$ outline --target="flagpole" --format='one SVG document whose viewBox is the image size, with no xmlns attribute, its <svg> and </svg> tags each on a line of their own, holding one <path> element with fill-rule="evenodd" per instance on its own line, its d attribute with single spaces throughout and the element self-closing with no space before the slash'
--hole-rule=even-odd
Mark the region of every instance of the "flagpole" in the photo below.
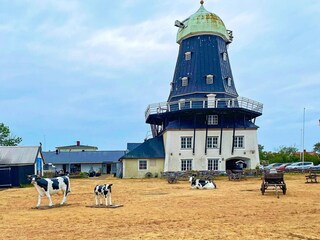
<svg viewBox="0 0 320 240">
<path fill-rule="evenodd" d="M 305 132 L 304 134 L 305 130 L 305 109 L 304 107 L 303 114 L 303 123 L 302 138 L 302 161 L 304 164 L 304 138 Z"/>
</svg>

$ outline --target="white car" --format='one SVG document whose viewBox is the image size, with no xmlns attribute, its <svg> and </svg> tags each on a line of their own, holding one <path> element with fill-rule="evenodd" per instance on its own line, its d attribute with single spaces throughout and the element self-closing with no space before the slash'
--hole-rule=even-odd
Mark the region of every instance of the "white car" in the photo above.
<svg viewBox="0 0 320 240">
<path fill-rule="evenodd" d="M 308 169 L 314 166 L 313 162 L 297 162 L 293 163 L 285 168 L 285 170 L 294 170 L 292 169 L 303 170 Z"/>
</svg>

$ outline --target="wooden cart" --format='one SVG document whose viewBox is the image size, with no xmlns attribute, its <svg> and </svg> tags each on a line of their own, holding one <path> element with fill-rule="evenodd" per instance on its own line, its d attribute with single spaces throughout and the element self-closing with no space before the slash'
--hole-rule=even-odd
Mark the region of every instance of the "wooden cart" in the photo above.
<svg viewBox="0 0 320 240">
<path fill-rule="evenodd" d="M 279 190 L 282 190 L 284 196 L 286 193 L 287 189 L 286 184 L 284 180 L 284 174 L 279 172 L 277 173 L 268 173 L 266 172 L 262 178 L 262 182 L 260 190 L 263 196 L 264 194 L 267 189 L 271 190 L 275 190 L 275 193 L 278 198 L 279 198 Z"/>
</svg>

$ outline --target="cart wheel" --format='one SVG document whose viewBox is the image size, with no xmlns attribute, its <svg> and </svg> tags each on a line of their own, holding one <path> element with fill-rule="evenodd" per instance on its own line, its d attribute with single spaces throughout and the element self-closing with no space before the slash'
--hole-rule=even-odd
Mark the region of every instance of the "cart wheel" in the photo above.
<svg viewBox="0 0 320 240">
<path fill-rule="evenodd" d="M 263 196 L 265 192 L 265 186 L 266 185 L 262 184 L 260 189 L 262 194 Z"/>
<path fill-rule="evenodd" d="M 171 184 L 176 183 L 176 177 L 169 177 L 168 179 L 168 183 Z"/>
</svg>

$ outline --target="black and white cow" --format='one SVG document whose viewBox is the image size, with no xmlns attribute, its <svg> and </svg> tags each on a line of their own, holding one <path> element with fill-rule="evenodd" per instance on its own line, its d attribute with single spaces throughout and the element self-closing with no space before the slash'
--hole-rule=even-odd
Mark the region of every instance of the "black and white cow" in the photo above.
<svg viewBox="0 0 320 240">
<path fill-rule="evenodd" d="M 53 178 L 42 178 L 35 176 L 37 175 L 33 175 L 28 177 L 31 181 L 31 182 L 35 187 L 38 192 L 38 200 L 37 207 L 40 207 L 41 199 L 41 197 L 46 196 L 48 197 L 49 201 L 49 207 L 53 206 L 53 203 L 51 197 L 52 194 L 55 194 L 61 191 L 63 192 L 63 198 L 60 204 L 64 204 L 66 201 L 68 193 L 71 192 L 70 184 L 70 180 L 68 176 L 64 176 Z"/>
<path fill-rule="evenodd" d="M 102 198 L 106 198 L 105 199 L 106 206 L 108 206 L 108 201 L 107 201 L 109 198 L 109 205 L 112 205 L 111 192 L 111 188 L 113 184 L 104 184 L 102 185 L 96 185 L 96 187 L 94 189 L 95 198 L 96 202 L 96 205 L 98 205 L 98 198 L 100 198 L 100 206 L 102 203 Z"/>
<path fill-rule="evenodd" d="M 191 188 L 202 189 L 214 189 L 216 188 L 216 184 L 213 181 L 209 180 L 196 179 L 195 176 L 191 176 L 189 179 L 189 181 L 191 184 Z"/>
</svg>

